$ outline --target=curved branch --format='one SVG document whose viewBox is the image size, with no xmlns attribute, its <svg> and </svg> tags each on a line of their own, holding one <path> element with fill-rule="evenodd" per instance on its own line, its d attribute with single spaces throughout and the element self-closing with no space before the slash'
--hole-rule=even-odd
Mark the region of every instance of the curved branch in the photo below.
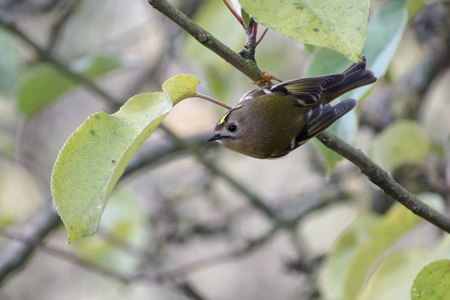
<svg viewBox="0 0 450 300">
<path fill-rule="evenodd" d="M 222 43 L 212 35 L 194 22 L 181 12 L 165 0 L 149 0 L 149 4 L 166 16 L 192 36 L 201 44 L 215 53 L 251 79 L 256 82 L 261 79 L 261 71 L 254 60 L 249 59 L 245 59 Z"/>
<path fill-rule="evenodd" d="M 372 161 L 360 150 L 353 147 L 327 131 L 321 133 L 317 136 L 318 140 L 324 144 L 325 146 L 339 154 L 350 161 L 361 170 L 361 172 L 367 176 L 369 180 L 379 187 L 388 195 L 403 205 L 412 212 L 447 232 L 450 233 L 450 219 L 429 206 L 420 200 L 393 179 L 387 172 Z"/>
<path fill-rule="evenodd" d="M 325 131 L 316 137 L 327 147 L 341 155 L 360 168 L 363 173 L 375 184 L 381 188 L 384 192 L 403 205 L 414 213 L 447 232 L 450 233 L 450 219 L 432 208 L 421 201 L 394 180 L 388 173 L 373 162 L 361 151 L 354 148 L 332 134 Z M 198 39 L 197 33 L 206 34 L 214 41 L 217 40 L 185 16 L 165 0 L 148 0 L 152 6 L 171 19 L 181 27 L 196 38 L 205 46 L 227 61 L 233 61 L 237 55 L 224 45 L 214 42 L 214 47 Z M 245 70 L 245 63 L 238 69 L 248 76 L 250 70 Z M 249 76 L 253 80 L 255 78 Z"/>
</svg>

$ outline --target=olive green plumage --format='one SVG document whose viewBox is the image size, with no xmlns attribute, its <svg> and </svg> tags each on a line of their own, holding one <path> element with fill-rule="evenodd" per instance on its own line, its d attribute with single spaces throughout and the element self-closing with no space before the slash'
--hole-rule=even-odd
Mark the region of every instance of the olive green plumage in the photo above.
<svg viewBox="0 0 450 300">
<path fill-rule="evenodd" d="M 268 88 L 255 89 L 244 95 L 237 106 L 225 114 L 215 126 L 214 136 L 207 141 L 218 141 L 231 150 L 256 158 L 273 158 L 282 157 L 303 144 L 316 135 L 327 128 L 338 119 L 358 105 L 355 99 L 347 99 L 331 107 L 329 103 L 341 95 L 353 89 L 373 83 L 377 80 L 372 71 L 366 69 L 366 63 L 364 58 L 363 61 L 351 65 L 341 73 L 286 81 Z"/>
</svg>

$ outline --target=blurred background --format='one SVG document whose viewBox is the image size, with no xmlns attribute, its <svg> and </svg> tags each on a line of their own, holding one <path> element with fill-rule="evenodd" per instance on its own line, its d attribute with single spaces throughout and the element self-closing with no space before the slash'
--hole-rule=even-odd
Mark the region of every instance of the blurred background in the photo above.
<svg viewBox="0 0 450 300">
<path fill-rule="evenodd" d="M 99 111 L 112 113 L 131 96 L 145 92 L 160 91 L 162 82 L 178 74 L 193 74 L 202 81 L 197 90 L 234 106 L 242 95 L 253 87 L 251 81 L 213 53 L 203 47 L 145 1 L 25 0 L 0 0 L 0 299 L 157 299 L 333 299 L 323 280 L 329 259 L 341 234 L 363 215 L 373 215 L 382 220 L 394 203 L 349 162 L 342 160 L 330 176 L 322 156 L 311 142 L 282 159 L 265 161 L 253 159 L 206 143 L 224 109 L 199 99 L 189 99 L 176 106 L 163 122 L 177 138 L 158 128 L 133 158 L 109 200 L 96 234 L 67 244 L 67 234 L 53 207 L 50 190 L 51 172 L 58 153 L 67 139 L 88 116 Z M 410 19 L 386 74 L 358 108 L 359 127 L 355 145 L 383 166 L 408 190 L 439 203 L 442 211 L 448 211 L 450 180 L 450 89 L 450 2 L 429 1 Z M 256 59 L 260 68 L 284 80 L 302 77 L 314 53 L 290 39 L 270 31 L 257 49 Z M 242 28 L 221 1 L 182 0 L 170 2 L 236 52 L 244 46 L 245 38 Z M 443 243 L 441 232 L 426 222 L 420 222 L 389 245 L 388 253 L 401 249 L 434 249 Z M 261 212 L 251 197 L 262 201 L 282 216 L 293 217 L 292 224 L 280 226 Z M 208 168 L 179 143 L 179 139 L 185 140 L 195 147 L 226 176 Z M 85 82 L 67 77 L 67 71 L 84 75 Z M 236 188 L 227 176 L 241 183 L 246 191 Z M 387 1 L 371 1 L 372 11 Z M 411 154 L 404 149 L 421 149 Z"/>
</svg>

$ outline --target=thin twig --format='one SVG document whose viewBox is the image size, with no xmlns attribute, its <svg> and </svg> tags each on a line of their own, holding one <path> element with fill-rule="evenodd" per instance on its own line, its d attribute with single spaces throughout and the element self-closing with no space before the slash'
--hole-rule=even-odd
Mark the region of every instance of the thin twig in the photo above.
<svg viewBox="0 0 450 300">
<path fill-rule="evenodd" d="M 96 265 L 64 250 L 43 243 L 39 237 L 25 236 L 4 232 L 2 232 L 1 235 L 18 243 L 27 248 L 38 248 L 43 252 L 62 259 L 65 261 L 81 267 L 92 272 L 126 283 L 128 283 L 139 277 L 138 275 L 127 275 L 107 269 L 99 265 Z M 182 281 L 178 283 L 175 283 L 175 287 L 184 294 L 190 297 L 190 299 L 195 299 L 200 300 L 205 299 L 192 284 L 186 281 Z"/>
<path fill-rule="evenodd" d="M 261 42 L 265 36 L 269 29 L 270 28 L 266 28 L 263 32 L 263 33 L 256 43 L 256 46 L 258 46 Z"/>
<path fill-rule="evenodd" d="M 278 220 L 267 232 L 256 238 L 249 240 L 243 245 L 234 249 L 229 250 L 221 254 L 215 254 L 175 268 L 170 270 L 160 271 L 150 274 L 139 274 L 137 279 L 149 279 L 161 281 L 173 280 L 185 276 L 201 269 L 229 261 L 235 258 L 244 256 L 250 254 L 269 242 L 275 237 L 280 230 L 296 228 L 293 226 L 310 213 L 325 206 L 330 203 L 333 203 L 326 197 L 318 199 L 312 199 L 300 208 L 298 210 L 295 215 L 285 219 Z"/>
<path fill-rule="evenodd" d="M 155 272 L 157 273 L 139 275 L 137 279 L 149 279 L 159 281 L 163 281 L 174 280 L 178 278 L 183 277 L 205 267 L 210 267 L 217 264 L 229 261 L 238 257 L 249 255 L 253 251 L 260 248 L 260 247 L 273 239 L 282 227 L 280 226 L 273 226 L 269 231 L 257 238 L 247 241 L 246 244 L 240 247 L 233 249 L 221 254 L 216 254 L 209 257 L 200 259 L 191 263 L 188 263 L 170 270 Z"/>
<path fill-rule="evenodd" d="M 254 81 L 257 81 L 261 79 L 261 71 L 254 60 L 249 59 L 245 59 L 233 51 L 208 32 L 199 26 L 185 15 L 165 0 L 149 0 L 149 4 L 166 16 L 182 28 L 204 46 L 216 53 L 225 60 L 237 69 Z"/>
<path fill-rule="evenodd" d="M 82 267 L 86 269 L 117 280 L 127 283 L 130 281 L 130 277 L 107 269 L 102 267 L 98 265 L 95 265 L 76 256 L 71 253 L 43 243 L 41 239 L 32 237 L 26 237 L 14 234 L 3 232 L 2 235 L 3 236 L 21 243 L 33 248 L 37 247 L 44 252 L 52 255 L 52 256 L 61 258 L 68 262 Z"/>
</svg>

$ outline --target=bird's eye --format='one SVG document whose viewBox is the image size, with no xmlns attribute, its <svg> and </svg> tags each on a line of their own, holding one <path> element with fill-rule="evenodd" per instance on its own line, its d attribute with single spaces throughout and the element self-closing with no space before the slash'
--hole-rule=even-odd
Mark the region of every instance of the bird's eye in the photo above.
<svg viewBox="0 0 450 300">
<path fill-rule="evenodd" d="M 228 129 L 230 132 L 233 132 L 237 130 L 237 126 L 233 124 L 229 126 Z"/>
</svg>

